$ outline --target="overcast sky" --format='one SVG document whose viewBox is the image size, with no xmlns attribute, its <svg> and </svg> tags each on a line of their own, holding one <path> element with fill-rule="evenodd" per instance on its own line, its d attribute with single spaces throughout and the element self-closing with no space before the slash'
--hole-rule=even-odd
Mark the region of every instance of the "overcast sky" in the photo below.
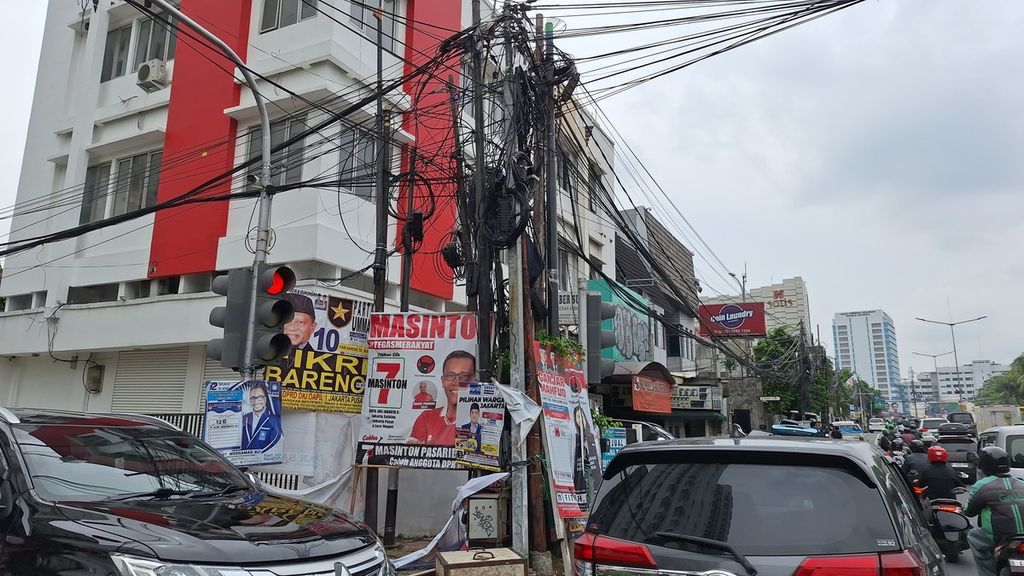
<svg viewBox="0 0 1024 576">
<path fill-rule="evenodd" d="M 675 203 L 726 265 L 739 274 L 747 263 L 749 288 L 799 275 L 807 282 L 812 315 L 831 354 L 831 319 L 835 312 L 880 308 L 895 320 L 903 371 L 931 369 L 931 359 L 912 356 L 911 352 L 940 353 L 951 350 L 948 329 L 915 321 L 916 315 L 946 321 L 989 315 L 988 319 L 956 329 L 959 360 L 989 359 L 1006 363 L 1024 351 L 1021 287 L 1024 282 L 1024 161 L 1024 33 L 1024 4 L 1018 0 L 872 0 L 709 60 L 601 102 L 603 109 Z M 0 27 L 1 68 L 6 82 L 0 101 L 7 113 L 0 140 L 0 208 L 14 201 L 41 39 L 45 1 L 34 0 L 14 4 Z M 577 57 L 651 40 L 658 32 L 565 43 Z M 725 283 L 698 255 L 697 267 L 707 295 L 738 289 Z M 568 29 L 622 21 L 620 14 L 600 20 L 567 20 Z M 4 237 L 10 221 L 0 220 L 0 237 Z M 661 19 L 664 13 L 643 16 L 646 20 Z"/>
</svg>

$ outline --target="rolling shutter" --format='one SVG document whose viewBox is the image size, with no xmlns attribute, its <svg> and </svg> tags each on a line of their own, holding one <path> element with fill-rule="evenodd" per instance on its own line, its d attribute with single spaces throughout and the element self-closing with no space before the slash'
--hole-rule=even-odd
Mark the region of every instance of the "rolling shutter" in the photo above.
<svg viewBox="0 0 1024 576">
<path fill-rule="evenodd" d="M 224 381 L 238 381 L 241 377 L 238 372 L 222 367 L 218 361 L 206 358 L 204 366 L 203 379 L 204 384 L 207 380 Z"/>
<path fill-rule="evenodd" d="M 111 410 L 116 412 L 153 413 L 178 413 L 183 412 L 190 350 L 186 347 L 136 351 L 122 351 L 118 353 L 118 358 L 111 404 Z"/>
</svg>

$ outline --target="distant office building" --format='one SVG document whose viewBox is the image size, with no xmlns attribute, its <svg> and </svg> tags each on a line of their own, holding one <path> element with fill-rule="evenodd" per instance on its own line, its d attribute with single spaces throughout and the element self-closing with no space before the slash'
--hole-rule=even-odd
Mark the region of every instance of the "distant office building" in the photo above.
<svg viewBox="0 0 1024 576">
<path fill-rule="evenodd" d="M 908 400 L 905 387 L 901 385 L 897 342 L 894 325 L 890 316 L 881 310 L 863 311 L 839 313 L 835 314 L 833 322 L 833 337 L 837 369 L 848 369 L 880 391 L 885 399 L 891 402 Z"/>
<path fill-rule="evenodd" d="M 941 401 L 948 401 L 959 400 L 961 386 L 964 400 L 972 400 L 988 380 L 995 376 L 1006 374 L 1010 370 L 1009 366 L 988 360 L 976 360 L 960 366 L 959 371 L 954 367 L 938 367 L 938 375 L 933 371 L 920 374 L 921 381 L 928 383 L 934 396 Z"/>
</svg>

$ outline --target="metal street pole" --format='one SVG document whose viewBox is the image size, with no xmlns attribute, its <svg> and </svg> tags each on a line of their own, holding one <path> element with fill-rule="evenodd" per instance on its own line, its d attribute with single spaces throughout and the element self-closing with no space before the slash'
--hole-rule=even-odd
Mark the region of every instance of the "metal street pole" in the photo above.
<svg viewBox="0 0 1024 576">
<path fill-rule="evenodd" d="M 954 322 L 944 322 L 926 319 L 918 317 L 916 319 L 924 322 L 949 326 L 950 330 L 953 349 L 957 387 L 959 395 L 959 401 L 962 405 L 964 401 L 963 395 L 964 389 L 962 382 L 961 374 L 956 345 L 954 327 L 958 325 L 981 320 L 987 318 L 987 314 L 976 318 Z"/>
<path fill-rule="evenodd" d="M 934 376 L 933 387 L 937 396 L 937 400 L 939 399 L 938 384 L 939 380 L 937 368 L 937 358 L 943 356 L 947 355 L 952 353 L 952 351 L 939 354 L 929 354 L 916 352 L 912 352 L 912 354 L 921 356 L 925 357 L 929 357 L 933 359 Z M 956 369 L 959 371 L 959 368 Z"/>
<path fill-rule="evenodd" d="M 546 210 L 546 253 L 548 272 L 547 276 L 548 296 L 548 307 L 547 330 L 550 336 L 558 336 L 559 332 L 558 320 L 559 264 L 557 221 L 558 206 L 556 157 L 557 143 L 557 132 L 554 75 L 553 23 L 549 21 L 545 25 L 545 76 L 547 81 L 546 94 L 547 104 L 545 160 Z"/>
<path fill-rule="evenodd" d="M 476 261 L 478 354 L 477 363 L 480 380 L 489 380 L 491 368 L 491 332 L 492 292 L 491 279 L 492 249 L 488 235 L 481 223 L 486 219 L 486 168 L 483 99 L 484 68 L 479 39 L 481 19 L 481 0 L 472 0 L 471 11 L 474 30 L 472 49 L 472 89 L 474 120 L 474 190 L 477 255 Z"/>
<path fill-rule="evenodd" d="M 237 66 L 253 96 L 260 119 L 261 131 L 261 158 L 260 187 L 258 219 L 249 315 L 244 352 L 244 370 L 249 378 L 255 378 L 256 369 L 252 362 L 258 272 L 259 265 L 266 262 L 268 250 L 272 197 L 269 193 L 271 182 L 271 130 L 266 98 L 258 91 L 256 80 L 239 56 L 223 41 L 186 15 L 166 0 L 150 0 L 155 4 L 168 13 L 173 15 L 180 23 L 188 27 L 209 41 Z"/>
</svg>

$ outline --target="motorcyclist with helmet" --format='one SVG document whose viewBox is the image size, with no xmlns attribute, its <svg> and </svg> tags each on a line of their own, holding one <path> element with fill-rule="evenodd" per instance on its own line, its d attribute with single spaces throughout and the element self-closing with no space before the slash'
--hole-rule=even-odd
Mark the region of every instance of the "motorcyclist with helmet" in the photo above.
<svg viewBox="0 0 1024 576">
<path fill-rule="evenodd" d="M 891 451 L 891 444 L 894 434 L 890 426 L 878 437 L 878 445 L 881 450 L 887 453 Z"/>
<path fill-rule="evenodd" d="M 904 475 L 908 478 L 915 476 L 919 476 L 930 466 L 930 462 L 923 441 L 919 439 L 915 439 L 910 444 L 910 453 L 905 457 L 902 469 Z"/>
<path fill-rule="evenodd" d="M 984 475 L 971 489 L 969 499 L 963 513 L 968 516 L 979 516 L 978 527 L 968 531 L 968 541 L 973 553 L 979 576 L 996 576 L 996 567 L 993 552 L 995 546 L 1008 538 L 1024 533 L 1024 482 L 1010 476 L 1010 460 L 1006 451 L 995 445 L 982 448 L 979 454 L 979 468 Z"/>
<path fill-rule="evenodd" d="M 918 476 L 917 483 L 924 491 L 925 496 L 929 499 L 945 498 L 956 499 L 956 489 L 964 486 L 957 472 L 948 465 L 948 451 L 940 445 L 934 445 L 927 450 L 928 465 Z"/>
<path fill-rule="evenodd" d="M 904 452 L 905 446 L 903 440 L 897 436 L 891 442 L 891 449 L 890 454 L 898 466 L 902 468 L 904 463 L 905 451 Z"/>
</svg>

